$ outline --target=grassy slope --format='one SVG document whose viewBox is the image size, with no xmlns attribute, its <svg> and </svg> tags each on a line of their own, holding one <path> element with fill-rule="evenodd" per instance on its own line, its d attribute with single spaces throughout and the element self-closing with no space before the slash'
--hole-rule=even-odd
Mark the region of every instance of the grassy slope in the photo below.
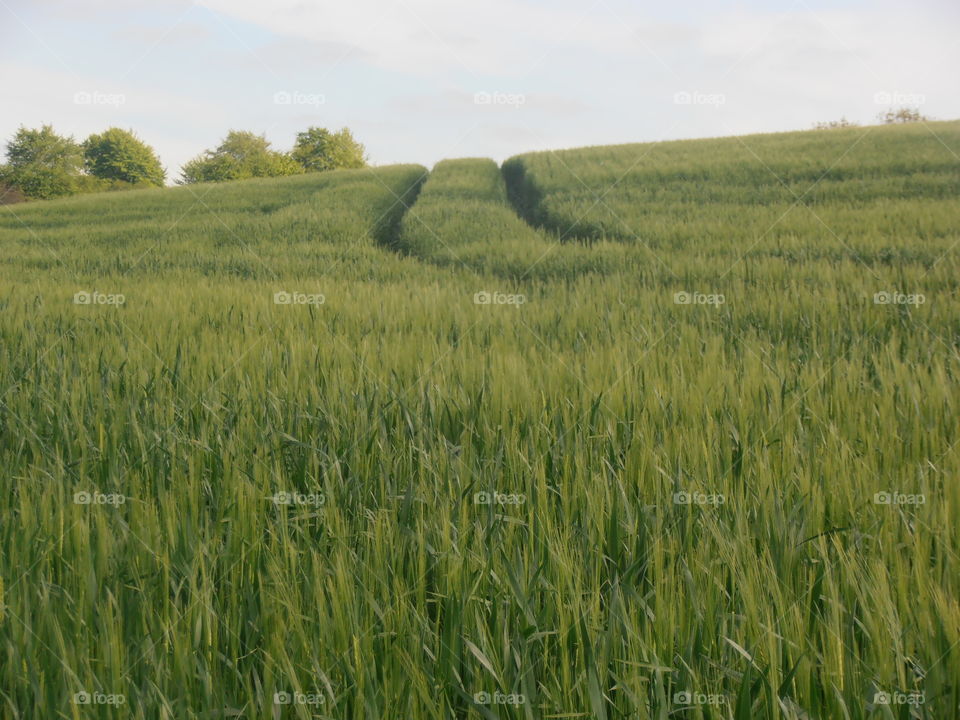
<svg viewBox="0 0 960 720">
<path fill-rule="evenodd" d="M 389 242 L 408 203 L 412 202 L 426 174 L 425 167 L 408 165 L 216 184 L 80 196 L 60 201 L 22 204 L 0 214 L 0 261 L 4 266 L 53 272 L 59 276 L 83 276 L 105 282 L 115 278 L 118 283 L 161 273 L 216 276 L 226 274 L 247 278 L 323 272 L 325 264 L 348 255 L 352 261 L 385 262 L 383 253 L 375 247 Z"/>
<path fill-rule="evenodd" d="M 818 225 L 791 218 L 791 236 L 750 235 L 735 222 L 714 226 L 695 201 L 667 206 L 691 234 L 661 265 L 644 246 L 616 237 L 628 266 L 515 280 L 529 301 L 520 307 L 473 304 L 478 272 L 512 273 L 510 266 L 434 265 L 437 248 L 427 245 L 405 259 L 376 246 L 373 222 L 420 170 L 378 170 L 390 193 L 366 172 L 321 179 L 368 189 L 314 194 L 310 178 L 213 186 L 202 207 L 187 189 L 68 200 L 0 210 L 0 456 L 8 488 L 0 497 L 0 715 L 25 718 L 92 715 L 69 700 L 80 689 L 126 695 L 124 708 L 95 708 L 97 716 L 118 718 L 297 717 L 371 718 L 714 717 L 890 717 L 870 703 L 876 689 L 926 692 L 921 717 L 950 717 L 957 704 L 960 572 L 958 537 L 958 269 L 955 254 L 937 252 L 950 235 L 935 232 L 955 210 L 955 195 L 895 199 L 860 209 L 849 237 L 876 250 L 862 261 Z M 457 208 L 488 227 L 453 249 L 490 255 L 514 233 L 541 242 L 491 205 L 496 181 L 485 163 L 459 173 Z M 897 142 L 879 159 L 878 182 L 909 189 L 917 172 L 913 142 Z M 723 173 L 669 183 L 688 198 L 722 196 L 731 183 Z M 855 208 L 864 182 L 851 167 L 821 204 Z M 72 293 L 93 287 L 127 294 L 123 307 L 73 306 Z M 683 711 L 672 700 L 679 689 L 725 695 L 728 704 Z M 826 170 L 837 134 L 782 136 L 803 143 Z M 271 293 L 284 289 L 326 293 L 323 306 L 274 305 Z M 93 489 L 130 496 L 120 507 L 75 505 L 72 493 Z M 273 707 L 275 690 L 321 693 L 324 706 Z M 288 490 L 325 494 L 324 505 L 275 506 L 266 497 Z M 429 183 L 416 207 L 442 231 L 459 213 L 430 205 Z M 922 306 L 874 305 L 873 292 L 925 292 Z M 472 697 L 478 692 L 524 693 L 524 706 L 477 706 Z M 724 293 L 721 307 L 674 304 L 675 291 Z M 876 505 L 875 492 L 925 493 L 923 506 Z M 748 227 L 767 211 L 742 188 L 735 204 Z M 721 506 L 675 504 L 675 492 L 723 494 Z M 697 165 L 683 143 L 664 149 L 663 165 Z M 520 505 L 477 504 L 476 492 L 524 495 Z M 920 141 L 910 130 L 872 130 Z M 344 232 L 315 232 L 321 221 Z M 636 210 L 657 217 L 656 202 Z"/>
<path fill-rule="evenodd" d="M 401 250 L 421 259 L 441 266 L 466 268 L 481 275 L 494 275 L 516 281 L 560 277 L 571 278 L 584 273 L 609 273 L 624 267 L 632 256 L 612 243 L 587 249 L 574 244 L 561 245 L 556 238 L 532 228 L 519 218 L 507 201 L 506 188 L 500 170 L 493 160 L 476 158 L 442 161 L 434 168 L 417 202 L 404 217 L 398 244 Z"/>
<path fill-rule="evenodd" d="M 789 259 L 806 260 L 823 256 L 844 257 L 848 246 L 869 261 L 878 253 L 885 253 L 887 261 L 913 260 L 920 249 L 902 241 L 910 237 L 923 243 L 922 252 L 941 255 L 957 239 L 956 212 L 960 204 L 960 179 L 956 149 L 960 143 L 960 121 L 891 127 L 875 127 L 601 147 L 520 155 L 504 163 L 512 197 L 527 217 L 566 238 L 609 239 L 640 244 L 663 256 L 722 255 L 735 251 L 753 256 L 777 253 Z M 753 247 L 762 238 L 763 247 Z"/>
</svg>

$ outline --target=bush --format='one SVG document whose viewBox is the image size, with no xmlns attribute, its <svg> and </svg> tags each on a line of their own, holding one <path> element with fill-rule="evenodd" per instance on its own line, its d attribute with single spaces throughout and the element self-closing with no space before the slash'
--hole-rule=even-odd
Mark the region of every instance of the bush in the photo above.
<svg viewBox="0 0 960 720">
<path fill-rule="evenodd" d="M 307 172 L 366 167 L 367 162 L 364 146 L 355 140 L 347 127 L 333 134 L 325 128 L 311 127 L 305 131 L 298 133 L 296 143 L 291 155 Z"/>
<path fill-rule="evenodd" d="M 258 136 L 251 132 L 239 131 L 230 131 L 222 143 L 214 150 L 209 150 L 185 164 L 182 169 L 178 184 L 243 179 L 258 177 L 271 177 L 297 174 L 303 172 L 303 167 L 288 154 L 272 150 L 269 141 L 262 135 Z"/>
<path fill-rule="evenodd" d="M 918 109 L 904 107 L 894 110 L 893 109 L 879 113 L 878 118 L 882 124 L 900 124 L 918 122 L 927 122 L 932 119 L 921 114 Z"/>
<path fill-rule="evenodd" d="M 115 128 L 111 128 L 98 135 L 91 135 L 83 144 L 86 171 L 95 178 L 110 181 L 118 181 L 134 185 L 163 186 L 165 182 L 165 172 L 153 148 L 141 141 L 133 132 Z"/>
<path fill-rule="evenodd" d="M 45 199 L 77 193 L 77 184 L 83 160 L 81 148 L 72 138 L 57 135 L 49 124 L 39 129 L 28 129 L 22 126 L 7 144 L 6 151 L 7 163 L 0 178 L 5 184 L 14 186 L 28 198 Z"/>
<path fill-rule="evenodd" d="M 842 128 L 859 127 L 859 123 L 848 120 L 844 117 L 842 117 L 838 120 L 814 123 L 814 129 L 820 130 Z"/>
</svg>

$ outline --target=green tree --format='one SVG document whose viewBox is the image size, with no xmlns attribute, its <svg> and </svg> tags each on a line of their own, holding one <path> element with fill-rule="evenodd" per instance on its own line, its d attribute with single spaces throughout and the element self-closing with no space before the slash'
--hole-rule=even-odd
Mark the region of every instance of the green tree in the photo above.
<svg viewBox="0 0 960 720">
<path fill-rule="evenodd" d="M 146 184 L 163 187 L 165 180 L 165 172 L 154 150 L 138 138 L 133 132 L 111 127 L 102 133 L 91 135 L 83 144 L 85 167 L 92 176 L 103 180 L 118 181 L 134 184 Z"/>
<path fill-rule="evenodd" d="M 355 140 L 347 127 L 333 134 L 325 128 L 311 127 L 305 131 L 298 133 L 292 156 L 307 172 L 322 171 L 341 168 L 356 168 L 365 167 L 367 163 L 364 146 Z"/>
<path fill-rule="evenodd" d="M 214 150 L 208 150 L 185 164 L 181 172 L 180 184 L 290 175 L 303 172 L 303 168 L 286 153 L 271 150 L 269 141 L 263 136 L 244 131 L 230 131 L 221 144 Z"/>
<path fill-rule="evenodd" d="M 858 123 L 849 120 L 842 116 L 839 120 L 818 122 L 814 124 L 814 129 L 822 130 L 827 129 L 848 128 L 859 127 Z"/>
<path fill-rule="evenodd" d="M 49 124 L 37 129 L 28 129 L 22 126 L 6 146 L 7 164 L 0 171 L 0 181 L 17 188 L 28 198 L 44 199 L 74 194 L 78 189 L 83 158 L 81 147 L 71 138 L 58 135 Z"/>
<path fill-rule="evenodd" d="M 927 122 L 932 119 L 925 116 L 920 113 L 918 109 L 902 107 L 895 110 L 892 109 L 888 111 L 879 113 L 878 118 L 882 124 L 900 124 L 918 122 Z"/>
</svg>

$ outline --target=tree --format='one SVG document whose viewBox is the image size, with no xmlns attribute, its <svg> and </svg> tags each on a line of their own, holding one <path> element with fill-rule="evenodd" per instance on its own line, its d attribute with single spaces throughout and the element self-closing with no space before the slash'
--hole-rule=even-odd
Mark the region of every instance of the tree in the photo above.
<svg viewBox="0 0 960 720">
<path fill-rule="evenodd" d="M 165 182 L 165 172 L 154 150 L 148 145 L 142 142 L 133 132 L 111 127 L 102 133 L 91 135 L 83 144 L 85 167 L 92 176 L 103 180 L 118 181 L 134 184 L 147 184 L 157 186 L 163 186 Z"/>
<path fill-rule="evenodd" d="M 923 115 L 916 109 L 903 107 L 896 110 L 889 110 L 878 114 L 878 119 L 885 124 L 897 124 L 917 122 L 927 122 L 931 119 Z"/>
<path fill-rule="evenodd" d="M 818 122 L 814 124 L 814 129 L 822 130 L 825 129 L 850 128 L 859 126 L 859 124 L 853 121 L 848 120 L 844 117 L 841 117 L 840 120 Z"/>
<path fill-rule="evenodd" d="M 350 131 L 345 127 L 335 134 L 324 128 L 310 127 L 306 131 L 298 133 L 292 156 L 307 172 L 322 171 L 341 168 L 355 168 L 366 167 L 365 147 L 355 140 Z"/>
<path fill-rule="evenodd" d="M 18 189 L 28 198 L 46 199 L 71 194 L 77 191 L 83 157 L 80 146 L 70 137 L 57 135 L 49 124 L 39 129 L 28 129 L 22 126 L 6 146 L 7 165 L 0 170 L 0 181 Z"/>
<path fill-rule="evenodd" d="M 290 175 L 303 172 L 303 168 L 287 154 L 270 149 L 270 144 L 263 135 L 257 135 L 251 132 L 232 130 L 215 150 L 208 150 L 185 164 L 181 172 L 180 184 Z"/>
</svg>

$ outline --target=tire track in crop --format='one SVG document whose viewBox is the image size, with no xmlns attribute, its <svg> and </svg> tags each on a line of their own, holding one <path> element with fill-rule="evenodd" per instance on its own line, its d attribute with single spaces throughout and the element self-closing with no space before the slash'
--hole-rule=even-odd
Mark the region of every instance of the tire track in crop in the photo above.
<svg viewBox="0 0 960 720">
<path fill-rule="evenodd" d="M 623 268 L 628 260 L 621 251 L 603 252 L 573 243 L 561 244 L 550 233 L 532 226 L 511 205 L 504 176 L 494 160 L 485 158 L 443 160 L 435 166 L 417 202 L 402 220 L 396 245 L 398 251 L 436 266 L 465 268 L 475 273 L 493 275 L 513 280 L 553 277 L 572 277 L 588 273 L 610 274 Z"/>
</svg>

